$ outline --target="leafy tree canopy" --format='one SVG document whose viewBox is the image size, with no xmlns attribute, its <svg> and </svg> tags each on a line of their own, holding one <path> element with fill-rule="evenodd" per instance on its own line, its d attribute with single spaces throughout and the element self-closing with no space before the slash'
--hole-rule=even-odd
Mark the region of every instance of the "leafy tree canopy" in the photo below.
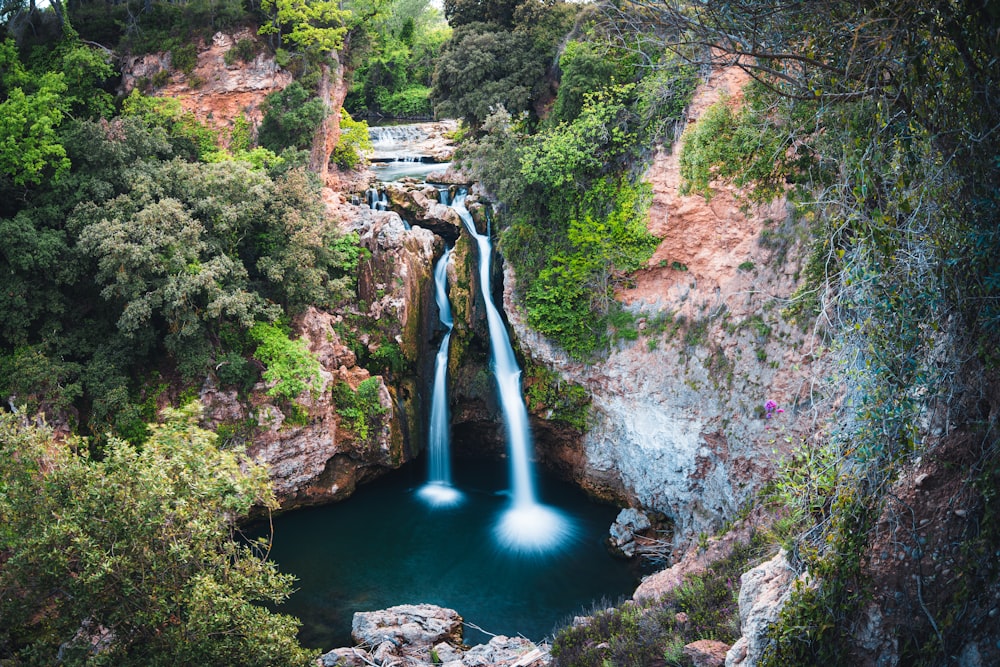
<svg viewBox="0 0 1000 667">
<path fill-rule="evenodd" d="M 232 451 L 219 450 L 215 435 L 197 427 L 197 403 L 178 411 L 167 410 L 164 424 L 151 426 L 151 435 L 141 451 L 112 438 L 99 461 L 73 450 L 79 443 L 57 442 L 46 429 L 24 425 L 18 414 L 0 413 L 0 551 L 5 555 L 0 574 L 0 657 L 35 663 L 142 665 L 310 665 L 316 657 L 296 643 L 297 620 L 270 611 L 261 604 L 280 602 L 290 594 L 292 579 L 266 560 L 267 541 L 242 542 L 235 521 L 255 506 L 276 507 L 265 468 Z"/>
</svg>

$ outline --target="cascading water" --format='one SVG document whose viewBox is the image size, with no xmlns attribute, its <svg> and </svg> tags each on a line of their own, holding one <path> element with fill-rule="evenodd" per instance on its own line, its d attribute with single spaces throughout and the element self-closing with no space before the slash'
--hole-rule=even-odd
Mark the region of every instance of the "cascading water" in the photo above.
<svg viewBox="0 0 1000 667">
<path fill-rule="evenodd" d="M 508 334 L 500 315 L 491 298 L 490 280 L 491 266 L 491 246 L 489 236 L 479 234 L 470 213 L 465 206 L 466 192 L 460 191 L 452 204 L 471 236 L 476 240 L 479 253 L 480 284 L 485 305 L 490 339 L 491 359 L 505 423 L 510 464 L 512 501 L 510 506 L 502 515 L 494 531 L 495 536 L 501 545 L 514 551 L 531 552 L 545 552 L 558 547 L 573 535 L 574 528 L 569 518 L 557 510 L 539 503 L 537 499 L 531 460 L 532 446 L 527 410 L 521 393 L 520 378 L 521 371 L 515 358 Z"/>
<path fill-rule="evenodd" d="M 434 270 L 435 288 L 435 297 L 439 310 L 439 319 L 447 329 L 436 356 L 428 443 L 429 459 L 429 472 L 428 481 L 417 493 L 430 505 L 439 507 L 457 505 L 462 499 L 461 493 L 452 486 L 450 454 L 450 424 L 448 410 L 447 371 L 448 367 L 450 338 L 453 326 L 453 322 L 447 290 L 447 267 L 451 251 L 450 247 L 437 263 Z"/>
</svg>

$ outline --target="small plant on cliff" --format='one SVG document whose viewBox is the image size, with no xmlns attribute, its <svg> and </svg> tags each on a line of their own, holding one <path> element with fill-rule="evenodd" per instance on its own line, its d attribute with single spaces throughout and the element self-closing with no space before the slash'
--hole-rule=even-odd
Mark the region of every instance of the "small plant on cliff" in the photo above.
<svg viewBox="0 0 1000 667">
<path fill-rule="evenodd" d="M 533 412 L 545 414 L 547 419 L 561 421 L 581 432 L 587 430 L 591 399 L 584 387 L 565 380 L 558 374 L 543 366 L 529 362 L 525 368 L 525 393 L 528 406 Z"/>
<path fill-rule="evenodd" d="M 364 153 L 372 148 L 368 130 L 368 125 L 366 121 L 355 121 L 345 109 L 341 109 L 341 120 L 340 125 L 341 131 L 340 140 L 333 152 L 332 158 L 339 168 L 347 170 L 353 169 L 365 162 Z"/>
<path fill-rule="evenodd" d="M 287 330 L 274 324 L 257 323 L 249 331 L 249 336 L 259 344 L 253 356 L 266 366 L 263 376 L 268 383 L 274 383 L 267 392 L 269 396 L 281 398 L 291 402 L 308 388 L 316 393 L 321 382 L 319 361 L 308 349 L 303 339 L 290 339 Z"/>
<path fill-rule="evenodd" d="M 389 411 L 382 405 L 379 396 L 380 383 L 378 377 L 370 377 L 359 384 L 356 390 L 352 390 L 347 383 L 341 382 L 333 387 L 333 398 L 336 405 L 338 414 L 343 418 L 348 428 L 358 435 L 360 440 L 367 441 L 372 434 L 372 430 L 378 423 L 379 418 Z"/>
</svg>

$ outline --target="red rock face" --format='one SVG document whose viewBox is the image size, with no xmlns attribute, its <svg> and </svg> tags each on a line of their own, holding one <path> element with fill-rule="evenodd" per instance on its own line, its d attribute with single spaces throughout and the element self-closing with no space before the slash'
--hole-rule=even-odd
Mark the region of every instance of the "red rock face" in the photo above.
<svg viewBox="0 0 1000 667">
<path fill-rule="evenodd" d="M 273 59 L 260 54 L 249 64 L 239 61 L 228 67 L 225 62 L 225 54 L 241 39 L 259 39 L 251 30 L 243 30 L 232 34 L 216 33 L 211 42 L 200 45 L 197 64 L 191 76 L 172 70 L 167 84 L 152 93 L 157 96 L 178 99 L 185 110 L 191 111 L 199 120 L 216 129 L 228 131 L 237 117 L 244 116 L 256 126 L 261 120 L 260 104 L 269 93 L 282 89 L 292 82 L 292 75 L 278 66 Z M 171 70 L 170 53 L 159 53 L 129 57 L 123 64 L 122 92 L 129 93 L 140 78 L 151 79 L 159 70 Z M 228 141 L 228 132 L 223 132 L 223 139 Z"/>
<path fill-rule="evenodd" d="M 636 317 L 638 340 L 617 344 L 605 358 L 589 364 L 576 363 L 527 326 L 526 317 L 513 297 L 516 277 L 509 271 L 505 277 L 506 312 L 523 350 L 539 363 L 587 389 L 592 398 L 591 427 L 578 442 L 553 442 L 551 438 L 539 439 L 541 455 L 594 493 L 667 514 L 675 524 L 675 547 L 679 553 L 701 532 L 713 532 L 768 477 L 781 456 L 815 436 L 832 397 L 815 393 L 830 364 L 812 329 L 801 329 L 780 314 L 799 284 L 801 266 L 807 251 L 802 224 L 788 217 L 784 200 L 744 212 L 736 190 L 717 183 L 712 198 L 680 195 L 679 145 L 658 151 L 646 175 L 654 191 L 647 229 L 662 240 L 651 259 L 616 296 Z M 731 104 L 739 104 L 746 76 L 736 69 L 717 71 L 697 90 L 689 112 L 690 123 L 725 92 Z"/>
</svg>

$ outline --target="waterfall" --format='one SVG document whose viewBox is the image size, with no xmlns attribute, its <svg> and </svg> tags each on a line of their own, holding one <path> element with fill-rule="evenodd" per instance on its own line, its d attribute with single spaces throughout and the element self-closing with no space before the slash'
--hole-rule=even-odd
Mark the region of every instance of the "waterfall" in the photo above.
<svg viewBox="0 0 1000 667">
<path fill-rule="evenodd" d="M 448 408 L 447 374 L 449 355 L 449 344 L 453 326 L 453 322 L 447 290 L 447 267 L 451 251 L 449 247 L 434 268 L 435 299 L 439 309 L 439 319 L 447 329 L 436 356 L 428 442 L 429 462 L 428 482 L 419 491 L 420 496 L 432 506 L 447 506 L 459 503 L 462 498 L 461 493 L 452 486 L 450 454 L 450 424 Z"/>
<path fill-rule="evenodd" d="M 371 187 L 366 192 L 366 198 L 369 208 L 373 210 L 385 211 L 388 207 L 388 199 L 384 190 L 380 190 L 375 187 Z"/>
<path fill-rule="evenodd" d="M 558 546 L 571 536 L 573 529 L 567 517 L 553 508 L 540 504 L 537 499 L 531 458 L 532 446 L 527 410 L 521 392 L 520 376 L 521 370 L 516 360 L 506 328 L 491 296 L 490 280 L 491 268 L 491 243 L 488 235 L 480 235 L 470 214 L 465 205 L 466 191 L 459 191 L 451 205 L 459 215 L 469 233 L 476 241 L 479 253 L 480 284 L 485 305 L 490 339 L 491 359 L 504 419 L 510 467 L 512 501 L 510 507 L 502 516 L 495 529 L 495 534 L 501 545 L 514 551 L 543 552 Z"/>
</svg>

